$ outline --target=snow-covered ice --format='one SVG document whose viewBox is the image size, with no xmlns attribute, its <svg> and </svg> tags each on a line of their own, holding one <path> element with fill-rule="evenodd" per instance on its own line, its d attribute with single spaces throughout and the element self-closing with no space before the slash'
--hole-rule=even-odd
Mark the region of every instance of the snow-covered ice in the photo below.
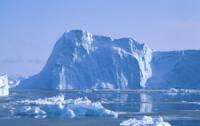
<svg viewBox="0 0 200 126">
<path fill-rule="evenodd" d="M 163 117 L 153 118 L 149 116 L 143 116 L 145 117 L 141 117 L 143 118 L 138 120 L 134 118 L 126 120 L 119 124 L 122 126 L 172 126 L 167 122 L 163 121 L 163 118 L 161 118 Z"/>
<path fill-rule="evenodd" d="M 9 91 L 8 78 L 6 74 L 2 74 L 1 76 L 0 74 L 0 96 L 8 96 L 9 95 Z"/>
<path fill-rule="evenodd" d="M 101 103 L 99 102 L 93 102 L 88 99 L 89 98 L 83 97 L 85 98 L 69 99 L 65 99 L 63 95 L 58 95 L 60 96 L 49 97 L 51 98 L 45 98 L 41 99 L 41 98 L 34 100 L 28 100 L 18 101 L 17 103 L 24 106 L 19 109 L 15 111 L 16 115 L 21 115 L 21 116 L 25 115 L 25 116 L 44 117 L 60 117 L 64 118 L 71 117 L 80 117 L 89 116 L 93 117 L 102 116 L 117 117 L 118 115 L 117 113 L 107 109 L 103 107 Z"/>
</svg>

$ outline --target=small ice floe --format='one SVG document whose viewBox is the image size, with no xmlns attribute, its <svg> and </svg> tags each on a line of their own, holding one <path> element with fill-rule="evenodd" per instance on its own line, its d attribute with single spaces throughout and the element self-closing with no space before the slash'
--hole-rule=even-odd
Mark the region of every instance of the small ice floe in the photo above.
<svg viewBox="0 0 200 126">
<path fill-rule="evenodd" d="M 170 88 L 167 92 L 168 95 L 173 96 L 177 95 L 179 92 L 179 90 L 174 88 Z"/>
<path fill-rule="evenodd" d="M 9 91 L 8 78 L 6 74 L 2 74 L 2 76 L 0 73 L 0 96 L 8 96 L 9 95 Z"/>
<path fill-rule="evenodd" d="M 126 120 L 121 123 L 120 122 L 120 126 L 171 126 L 168 122 L 164 122 L 162 117 L 154 118 L 153 118 L 149 116 L 145 116 L 140 119 L 139 120 L 135 119 L 136 118 Z"/>
<path fill-rule="evenodd" d="M 178 95 L 182 95 L 195 94 L 199 94 L 200 93 L 199 90 L 187 89 L 181 89 L 171 88 L 167 91 L 167 95 L 174 96 Z"/>
<path fill-rule="evenodd" d="M 89 100 L 89 99 L 85 97 L 83 98 L 71 99 L 67 99 L 65 100 L 63 95 L 59 95 L 61 96 L 57 96 L 48 98 L 33 100 L 28 100 L 18 101 L 17 103 L 21 105 L 23 105 L 25 106 L 15 111 L 16 115 L 27 116 L 33 116 L 35 117 L 47 115 L 45 116 L 50 117 L 59 117 L 63 118 L 72 117 L 70 118 L 79 117 L 92 116 L 97 117 L 102 116 L 117 117 L 118 115 L 117 113 L 107 109 L 103 107 L 101 103 L 99 102 L 93 102 Z"/>
</svg>

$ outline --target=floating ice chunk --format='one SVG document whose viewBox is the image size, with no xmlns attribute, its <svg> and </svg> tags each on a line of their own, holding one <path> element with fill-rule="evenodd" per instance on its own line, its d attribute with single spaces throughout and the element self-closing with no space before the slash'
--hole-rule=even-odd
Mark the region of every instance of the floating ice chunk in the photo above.
<svg viewBox="0 0 200 126">
<path fill-rule="evenodd" d="M 170 88 L 167 93 L 168 95 L 173 96 L 177 95 L 179 93 L 178 89 L 172 88 Z"/>
<path fill-rule="evenodd" d="M 56 96 L 54 97 L 41 99 L 33 100 L 27 100 L 19 101 L 16 103 L 24 105 L 27 107 L 22 107 L 20 110 L 16 111 L 16 114 L 19 115 L 28 115 L 26 116 L 34 115 L 32 116 L 39 115 L 44 115 L 44 114 L 48 117 L 59 117 L 64 118 L 69 117 L 73 118 L 74 117 L 95 116 L 107 116 L 116 117 L 119 115 L 118 114 L 114 112 L 103 107 L 101 103 L 99 102 L 93 102 L 89 100 L 89 99 L 85 97 L 86 98 L 69 99 L 65 100 L 63 95 L 59 95 L 61 96 Z"/>
<path fill-rule="evenodd" d="M 124 121 L 121 123 L 119 124 L 122 126 L 171 126 L 168 122 L 164 122 L 162 117 L 157 118 L 153 118 L 149 116 L 145 116 L 140 120 L 138 120 L 134 118 L 133 119 L 129 119 L 125 121 Z"/>
<path fill-rule="evenodd" d="M 0 75 L 0 96 L 8 96 L 9 94 L 9 90 L 8 79 L 7 75 Z"/>
<path fill-rule="evenodd" d="M 71 109 L 72 110 L 73 110 L 77 117 L 78 116 L 111 116 L 116 117 L 118 116 L 117 113 L 114 112 L 110 110 L 104 108 L 100 102 L 98 102 L 92 103 L 89 99 L 85 98 L 86 99 L 78 98 L 80 99 L 76 99 L 74 102 L 74 103 L 68 105 L 67 108 Z"/>
</svg>

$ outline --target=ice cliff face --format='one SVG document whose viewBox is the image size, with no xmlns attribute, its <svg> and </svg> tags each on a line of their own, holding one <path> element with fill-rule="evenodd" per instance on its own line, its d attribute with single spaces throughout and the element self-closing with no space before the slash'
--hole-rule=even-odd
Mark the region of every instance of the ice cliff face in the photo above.
<svg viewBox="0 0 200 126">
<path fill-rule="evenodd" d="M 8 96 L 9 94 L 9 88 L 7 75 L 3 75 L 5 74 L 1 75 L 0 76 L 0 96 Z"/>
<path fill-rule="evenodd" d="M 148 80 L 147 85 L 148 88 L 194 88 L 192 89 L 200 88 L 200 74 L 199 76 L 200 70 L 200 51 L 196 50 L 187 50 L 185 51 L 180 51 L 160 52 L 155 52 L 154 51 L 151 65 L 152 63 L 152 74 L 153 72 L 151 79 Z"/>
<path fill-rule="evenodd" d="M 79 30 L 71 30 L 73 31 L 65 32 L 57 42 L 51 55 L 49 58 L 47 63 L 43 69 L 40 73 L 21 82 L 19 88 L 52 89 L 57 89 L 61 90 L 66 89 L 86 89 L 95 88 L 124 89 L 131 89 L 145 87 L 146 82 L 151 76 L 151 65 L 150 65 L 152 54 L 152 50 L 145 45 L 141 44 L 130 38 L 113 39 L 109 37 L 93 35 L 87 32 Z"/>
</svg>

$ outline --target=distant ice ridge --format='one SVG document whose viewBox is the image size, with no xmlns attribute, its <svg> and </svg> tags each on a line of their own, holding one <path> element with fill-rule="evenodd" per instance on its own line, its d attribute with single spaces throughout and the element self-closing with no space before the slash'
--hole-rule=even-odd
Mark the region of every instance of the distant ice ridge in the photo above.
<svg viewBox="0 0 200 126">
<path fill-rule="evenodd" d="M 143 117 L 141 118 L 143 119 L 138 120 L 134 118 L 132 119 L 127 119 L 129 120 L 124 121 L 121 123 L 119 124 L 122 126 L 171 126 L 168 122 L 164 122 L 162 117 L 154 118 L 153 118 L 149 116 L 145 116 Z"/>
<path fill-rule="evenodd" d="M 0 77 L 0 96 L 8 96 L 9 95 L 9 91 L 8 78 L 6 74 L 1 74 Z"/>
<path fill-rule="evenodd" d="M 41 99 L 33 100 L 28 100 L 18 101 L 17 103 L 22 105 L 24 106 L 19 109 L 15 111 L 16 115 L 23 116 L 32 116 L 37 118 L 44 117 L 54 117 L 69 118 L 89 116 L 95 117 L 100 116 L 104 116 L 115 117 L 115 119 L 118 115 L 118 114 L 110 110 L 106 109 L 102 106 L 100 102 L 93 102 L 88 99 L 89 98 L 83 97 L 85 98 L 69 99 L 65 99 L 63 95 L 59 95 L 54 97 Z"/>
<path fill-rule="evenodd" d="M 25 80 L 21 82 L 18 88 L 29 89 L 50 89 L 54 90 L 56 89 L 60 90 L 69 89 L 129 89 L 134 89 L 139 88 L 146 87 L 146 81 L 152 76 L 151 66 L 152 50 L 145 45 L 137 42 L 131 38 L 113 39 L 109 37 L 93 35 L 85 31 L 79 30 L 74 30 L 65 32 L 62 36 L 57 42 L 50 57 L 49 58 L 47 63 L 43 69 L 40 73 Z"/>
</svg>

